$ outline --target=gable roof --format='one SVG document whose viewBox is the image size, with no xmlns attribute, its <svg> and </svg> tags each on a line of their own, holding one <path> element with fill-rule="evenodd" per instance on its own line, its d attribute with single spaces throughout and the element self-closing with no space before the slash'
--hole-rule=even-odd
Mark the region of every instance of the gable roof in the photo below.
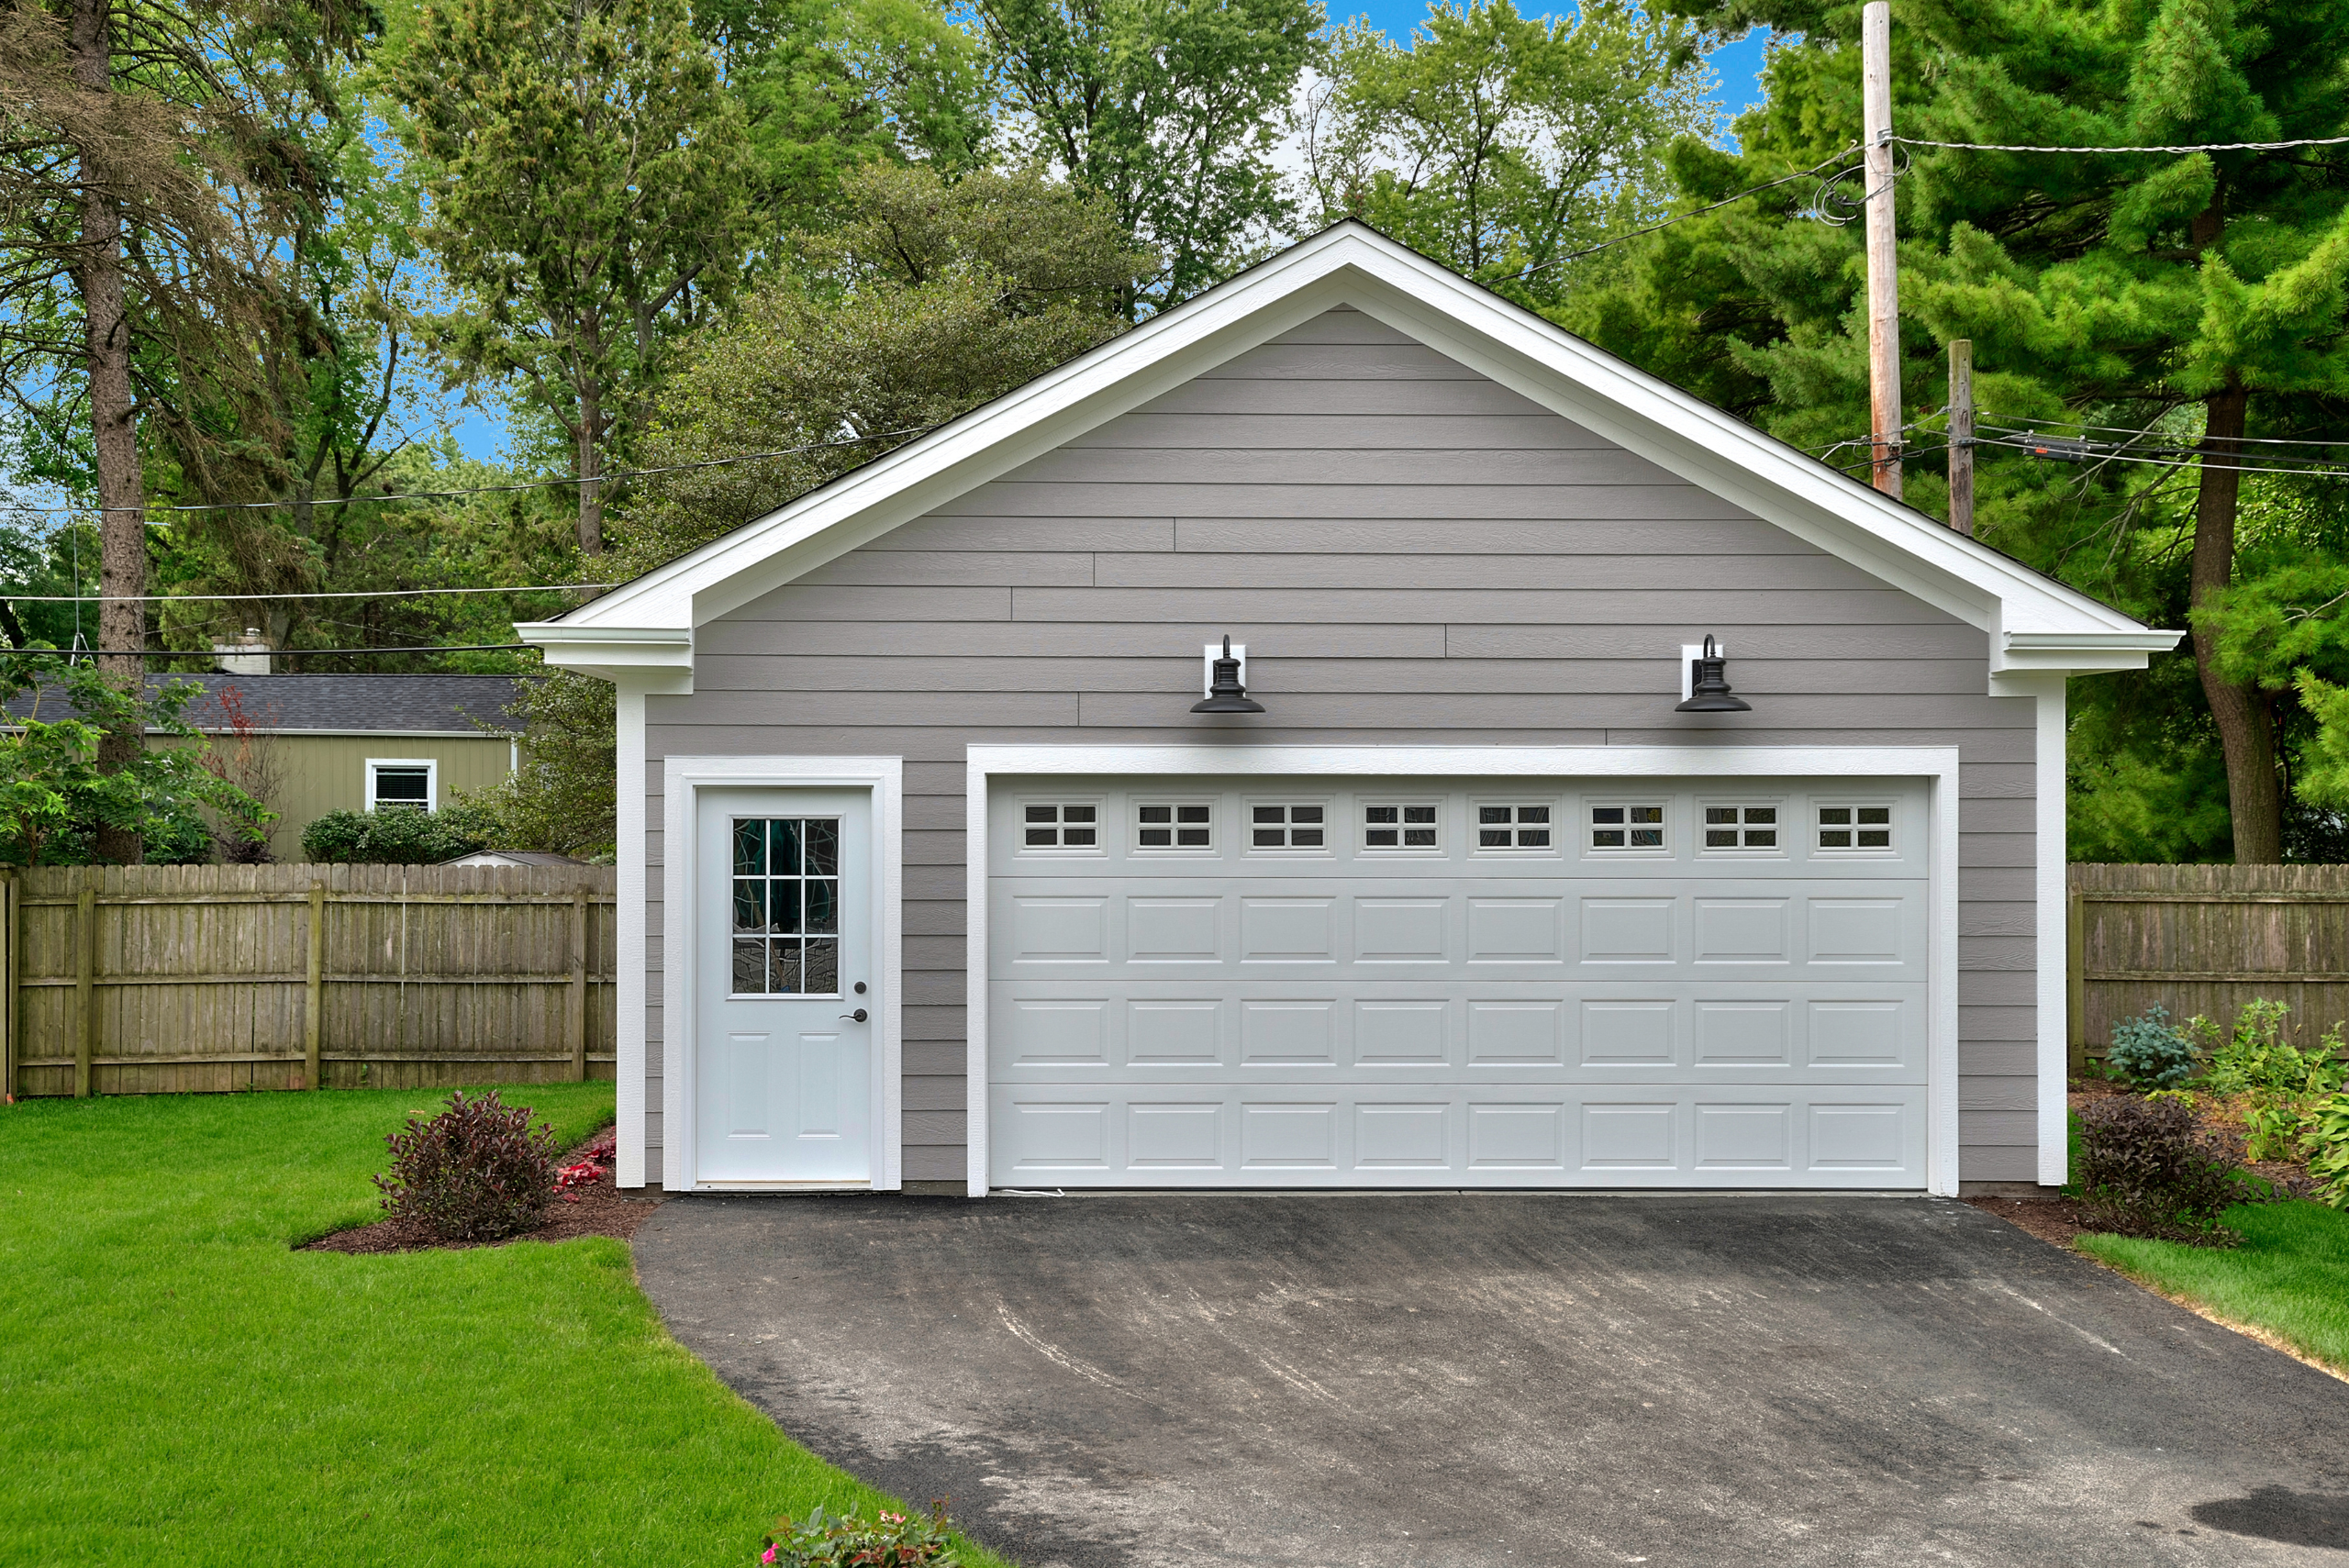
<svg viewBox="0 0 2349 1568">
<path fill-rule="evenodd" d="M 1336 306 L 1350 306 L 1691 483 L 1989 634 L 1992 675 L 2143 668 L 2150 652 L 2174 648 L 2182 633 L 2154 629 L 1907 506 L 1352 220 L 1324 231 L 963 416 L 550 622 L 518 624 L 517 635 L 544 649 L 548 663 L 688 691 L 695 628 Z"/>
<path fill-rule="evenodd" d="M 188 721 L 204 730 L 228 730 L 232 723 L 220 694 L 233 689 L 235 706 L 259 730 L 268 733 L 334 732 L 488 737 L 472 722 L 477 719 L 503 729 L 514 725 L 504 710 L 516 695 L 514 676 L 419 673 L 276 674 L 261 676 L 202 673 L 190 675 L 149 675 L 150 688 L 171 680 L 191 681 L 204 689 L 183 711 Z M 62 693 L 51 685 L 39 693 L 40 716 L 54 719 L 67 711 Z M 21 692 L 6 703 L 6 716 L 17 720 L 34 715 L 36 693 Z"/>
</svg>

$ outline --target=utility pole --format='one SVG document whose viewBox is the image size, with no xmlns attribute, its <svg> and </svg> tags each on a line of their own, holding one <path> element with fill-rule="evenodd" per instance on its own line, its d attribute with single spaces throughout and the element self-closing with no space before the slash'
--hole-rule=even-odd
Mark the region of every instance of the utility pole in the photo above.
<svg viewBox="0 0 2349 1568">
<path fill-rule="evenodd" d="M 1895 499 L 1901 495 L 1901 392 L 1893 172 L 1891 82 L 1889 53 L 1889 0 L 1868 0 L 1863 10 L 1863 78 L 1865 199 L 1865 229 L 1867 263 L 1871 425 L 1874 484 Z"/>
<path fill-rule="evenodd" d="M 1971 537 L 1974 532 L 1975 477 L 1975 414 L 1972 388 L 1973 362 L 1971 339 L 1953 339 L 1948 343 L 1949 369 L 1948 411 L 1949 426 L 1949 525 L 1957 532 Z"/>
</svg>

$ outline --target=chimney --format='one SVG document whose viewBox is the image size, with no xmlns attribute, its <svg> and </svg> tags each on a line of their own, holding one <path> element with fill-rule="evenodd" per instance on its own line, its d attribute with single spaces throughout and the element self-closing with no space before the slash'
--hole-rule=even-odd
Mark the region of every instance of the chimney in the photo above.
<svg viewBox="0 0 2349 1568">
<path fill-rule="evenodd" d="M 266 675 L 272 673 L 271 646 L 258 628 L 247 628 L 241 639 L 234 643 L 213 645 L 217 667 L 221 673 L 243 676 Z"/>
</svg>

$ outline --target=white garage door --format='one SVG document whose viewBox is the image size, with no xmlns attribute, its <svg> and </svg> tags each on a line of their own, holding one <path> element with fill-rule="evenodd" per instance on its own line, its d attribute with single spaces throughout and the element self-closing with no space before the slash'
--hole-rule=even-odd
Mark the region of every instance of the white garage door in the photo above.
<svg viewBox="0 0 2349 1568">
<path fill-rule="evenodd" d="M 997 780 L 990 794 L 989 1173 L 993 1186 L 1599 1186 L 1918 1187 L 1926 1182 L 1928 869 L 1926 792 L 1916 781 L 1508 782 L 1109 778 Z"/>
</svg>

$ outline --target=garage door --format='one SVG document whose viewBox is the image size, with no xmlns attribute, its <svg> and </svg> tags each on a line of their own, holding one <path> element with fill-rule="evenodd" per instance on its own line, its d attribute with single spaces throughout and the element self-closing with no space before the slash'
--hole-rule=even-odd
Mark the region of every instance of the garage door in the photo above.
<svg viewBox="0 0 2349 1568">
<path fill-rule="evenodd" d="M 1925 788 L 1908 780 L 1594 782 L 1063 778 L 996 780 L 989 799 L 989 1174 L 994 1186 L 1596 1186 L 1918 1187 L 1926 1178 L 1929 900 Z"/>
</svg>

